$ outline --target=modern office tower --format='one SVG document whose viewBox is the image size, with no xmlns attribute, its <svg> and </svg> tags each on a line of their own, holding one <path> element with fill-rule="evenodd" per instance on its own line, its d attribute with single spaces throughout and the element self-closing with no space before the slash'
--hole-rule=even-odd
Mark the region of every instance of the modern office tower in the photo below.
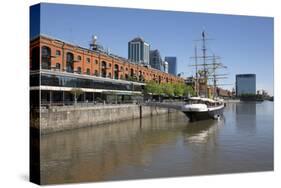
<svg viewBox="0 0 281 188">
<path fill-rule="evenodd" d="M 177 58 L 175 57 L 165 57 L 165 61 L 169 62 L 168 63 L 168 73 L 175 75 L 177 75 Z"/>
<path fill-rule="evenodd" d="M 138 37 L 137 37 L 132 40 L 128 42 L 128 59 L 133 62 L 135 63 L 147 65 L 149 64 L 149 57 L 150 45 L 143 40 L 142 38 Z"/>
<path fill-rule="evenodd" d="M 163 63 L 162 60 L 159 50 L 155 49 L 157 50 L 150 50 L 150 59 L 149 63 L 151 67 L 159 70 L 164 71 Z"/>
<path fill-rule="evenodd" d="M 237 74 L 236 77 L 236 95 L 239 96 L 243 94 L 256 94 L 256 75 L 254 74 Z"/>
</svg>

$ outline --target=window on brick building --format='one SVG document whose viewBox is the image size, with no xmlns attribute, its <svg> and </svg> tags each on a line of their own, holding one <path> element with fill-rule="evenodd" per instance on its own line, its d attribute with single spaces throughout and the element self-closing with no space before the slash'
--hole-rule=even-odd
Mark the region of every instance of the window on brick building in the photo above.
<svg viewBox="0 0 281 188">
<path fill-rule="evenodd" d="M 86 61 L 88 63 L 90 63 L 90 58 L 87 58 Z"/>
<path fill-rule="evenodd" d="M 74 66 L 73 68 L 74 64 L 73 66 L 74 62 L 74 55 L 72 53 L 68 52 L 67 51 L 66 58 L 66 71 L 69 72 L 73 73 L 73 72 Z"/>
<path fill-rule="evenodd" d="M 77 57 L 78 62 L 79 61 L 81 61 L 81 56 L 79 54 Z"/>
<path fill-rule="evenodd" d="M 95 60 L 95 64 L 98 64 L 98 60 Z"/>
<path fill-rule="evenodd" d="M 107 63 L 104 61 L 102 61 L 101 70 L 101 75 L 102 77 L 106 77 L 107 73 Z"/>
<path fill-rule="evenodd" d="M 96 69 L 94 72 L 95 77 L 96 76 L 98 76 L 98 71 Z"/>
<path fill-rule="evenodd" d="M 60 64 L 61 63 L 56 63 L 56 70 L 60 70 L 60 66 L 61 68 Z"/>
<path fill-rule="evenodd" d="M 81 74 L 82 70 L 81 72 L 81 67 L 78 67 L 77 69 L 77 73 L 80 74 Z"/>
<path fill-rule="evenodd" d="M 119 75 L 119 67 L 116 63 L 114 66 L 114 79 L 118 79 Z"/>
<path fill-rule="evenodd" d="M 90 70 L 91 69 L 87 68 L 86 73 L 88 75 L 90 75 Z"/>
<path fill-rule="evenodd" d="M 51 69 L 51 50 L 50 48 L 46 46 L 42 46 L 41 51 L 41 68 L 44 69 Z"/>
<path fill-rule="evenodd" d="M 60 50 L 56 50 L 56 56 L 60 56 L 61 55 L 61 51 Z"/>
</svg>

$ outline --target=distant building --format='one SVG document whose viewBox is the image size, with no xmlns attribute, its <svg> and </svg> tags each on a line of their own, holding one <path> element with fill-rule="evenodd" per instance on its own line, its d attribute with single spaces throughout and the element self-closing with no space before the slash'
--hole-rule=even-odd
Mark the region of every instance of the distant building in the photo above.
<svg viewBox="0 0 281 188">
<path fill-rule="evenodd" d="M 168 71 L 169 65 L 167 61 L 164 61 L 163 64 L 164 72 L 168 73 Z"/>
<path fill-rule="evenodd" d="M 177 75 L 177 58 L 175 57 L 165 57 L 165 61 L 167 61 L 169 65 L 168 72 L 169 73 L 175 75 Z"/>
<path fill-rule="evenodd" d="M 151 67 L 159 70 L 164 71 L 163 61 L 162 60 L 159 50 L 155 49 L 157 50 L 150 50 L 150 59 L 149 63 Z"/>
<path fill-rule="evenodd" d="M 149 59 L 150 45 L 143 40 L 142 38 L 138 37 L 128 42 L 128 59 L 133 62 L 135 63 L 144 64 L 148 65 L 149 63 Z"/>
<path fill-rule="evenodd" d="M 242 94 L 256 94 L 256 75 L 254 74 L 240 74 L 236 75 L 236 96 L 240 96 Z"/>
</svg>

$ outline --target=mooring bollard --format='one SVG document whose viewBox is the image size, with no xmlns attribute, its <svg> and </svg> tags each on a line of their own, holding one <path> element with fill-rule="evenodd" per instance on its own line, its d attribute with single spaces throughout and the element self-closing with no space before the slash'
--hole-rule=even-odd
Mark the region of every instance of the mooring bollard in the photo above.
<svg viewBox="0 0 281 188">
<path fill-rule="evenodd" d="M 139 109 L 140 112 L 140 118 L 142 118 L 142 105 L 139 106 L 140 110 Z"/>
</svg>

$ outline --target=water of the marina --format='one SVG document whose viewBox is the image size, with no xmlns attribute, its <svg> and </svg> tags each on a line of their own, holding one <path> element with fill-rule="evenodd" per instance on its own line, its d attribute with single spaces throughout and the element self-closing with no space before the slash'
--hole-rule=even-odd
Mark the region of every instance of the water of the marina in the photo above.
<svg viewBox="0 0 281 188">
<path fill-rule="evenodd" d="M 166 177 L 226 173 L 248 172 L 273 170 L 273 102 L 263 102 L 261 103 L 232 103 L 227 105 L 224 112 L 224 119 L 220 121 L 209 120 L 195 123 L 188 123 L 186 117 L 180 113 L 175 113 L 127 121 L 96 127 L 85 128 L 41 136 L 41 175 L 43 184 L 58 183 L 65 183 L 87 181 L 121 180 L 130 179 Z"/>
</svg>

